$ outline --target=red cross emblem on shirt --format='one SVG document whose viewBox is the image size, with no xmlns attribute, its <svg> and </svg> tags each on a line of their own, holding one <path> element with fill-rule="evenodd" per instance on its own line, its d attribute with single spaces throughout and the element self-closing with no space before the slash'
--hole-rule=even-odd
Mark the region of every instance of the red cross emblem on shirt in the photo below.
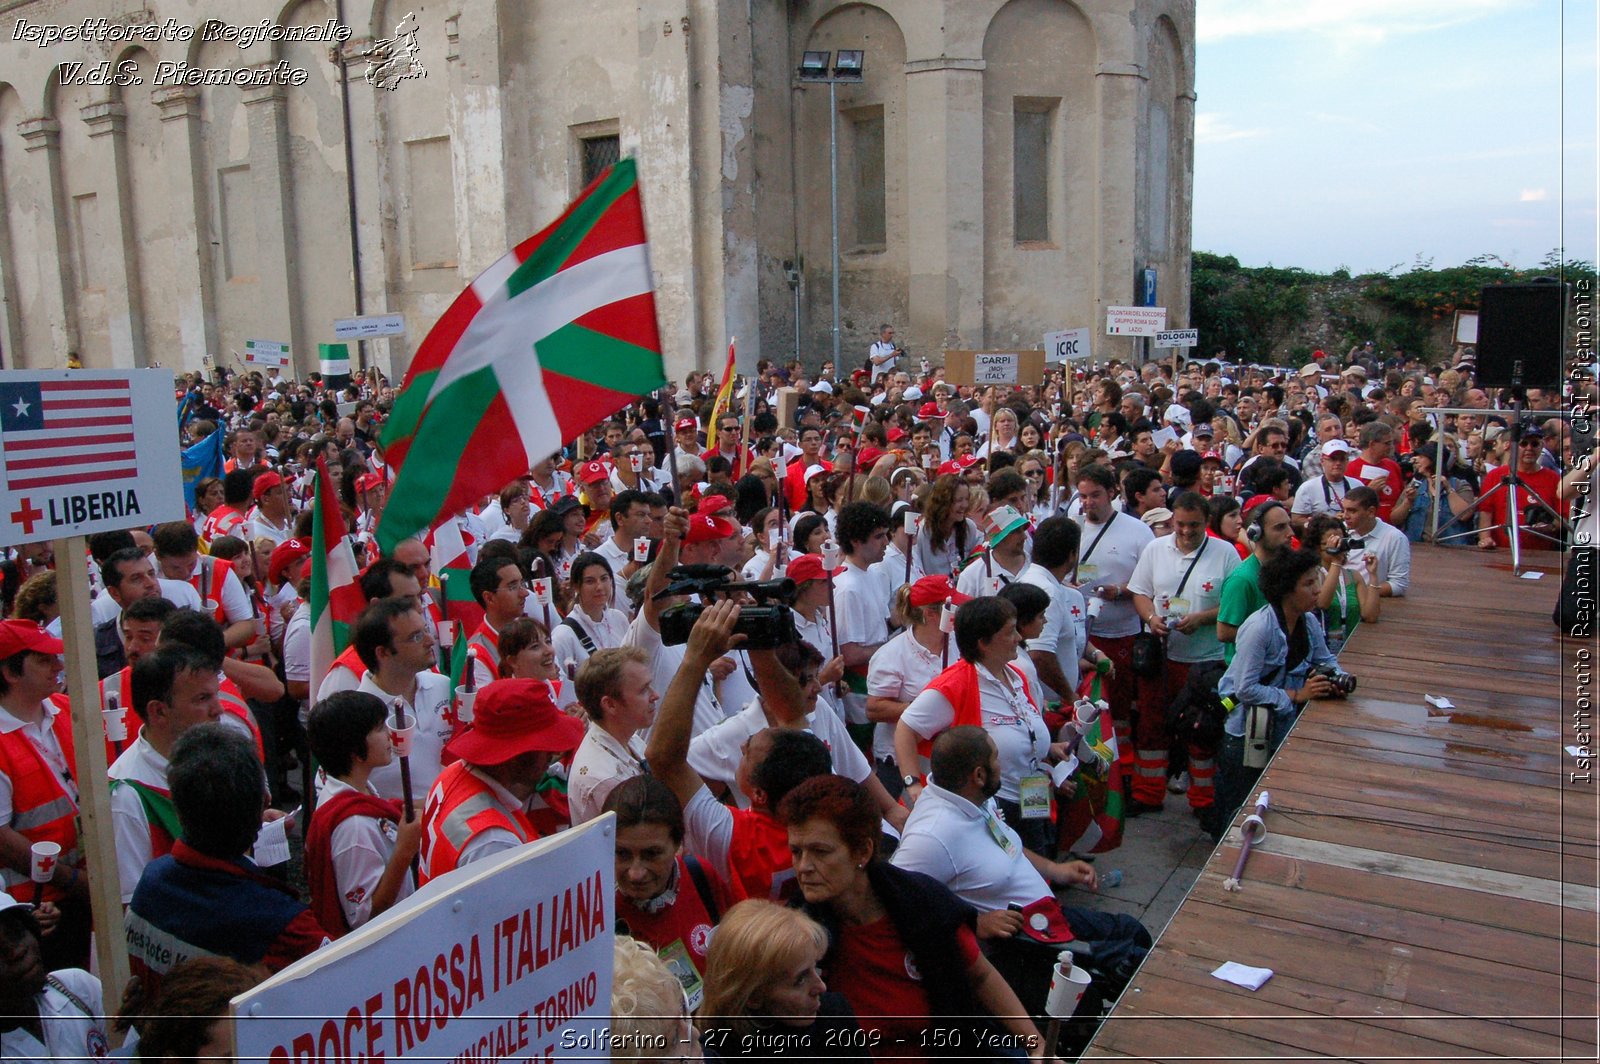
<svg viewBox="0 0 1600 1064">
<path fill-rule="evenodd" d="M 1070 607 L 1070 614 L 1074 617 L 1080 616 L 1080 609 L 1076 606 Z"/>
<path fill-rule="evenodd" d="M 1201 586 L 1202 591 L 1208 593 L 1212 591 L 1214 586 L 1213 582 L 1207 579 Z"/>
</svg>

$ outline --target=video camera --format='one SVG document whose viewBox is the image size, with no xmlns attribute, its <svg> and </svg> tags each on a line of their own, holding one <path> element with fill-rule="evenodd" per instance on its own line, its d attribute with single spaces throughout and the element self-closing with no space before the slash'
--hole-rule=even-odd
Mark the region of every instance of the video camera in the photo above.
<svg viewBox="0 0 1600 1064">
<path fill-rule="evenodd" d="M 746 594 L 756 602 L 742 607 L 734 632 L 746 637 L 743 647 L 747 649 L 771 649 L 799 638 L 790 606 L 795 590 L 795 582 L 787 578 L 760 582 L 735 582 L 733 570 L 719 564 L 678 565 L 669 574 L 669 586 L 655 596 L 656 600 L 687 594 L 697 594 L 706 597 Z M 685 602 L 666 608 L 658 618 L 663 645 L 675 646 L 687 643 L 692 629 L 707 606 L 701 602 Z"/>
<path fill-rule="evenodd" d="M 1355 536 L 1346 532 L 1338 543 L 1334 545 L 1331 551 L 1334 555 L 1343 555 L 1353 551 L 1364 550 L 1366 546 L 1365 541 L 1362 537 Z"/>
</svg>

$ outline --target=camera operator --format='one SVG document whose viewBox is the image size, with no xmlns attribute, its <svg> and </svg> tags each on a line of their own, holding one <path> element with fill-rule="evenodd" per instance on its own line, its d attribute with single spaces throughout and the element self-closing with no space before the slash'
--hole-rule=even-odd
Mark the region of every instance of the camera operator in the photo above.
<svg viewBox="0 0 1600 1064">
<path fill-rule="evenodd" d="M 905 354 L 904 347 L 894 343 L 894 328 L 886 323 L 880 325 L 878 341 L 873 344 L 869 351 L 870 381 L 874 385 L 883 376 L 894 371 L 900 357 Z"/>
<path fill-rule="evenodd" d="M 1323 580 L 1318 595 L 1317 608 L 1330 651 L 1336 655 L 1360 623 L 1376 623 L 1380 617 L 1381 599 L 1372 578 L 1371 560 L 1356 537 L 1349 535 L 1338 517 L 1323 514 L 1312 517 L 1305 527 L 1306 549 L 1317 549 Z"/>
<path fill-rule="evenodd" d="M 1338 690 L 1330 676 L 1313 671 L 1325 667 L 1337 672 L 1337 660 L 1327 647 L 1322 626 L 1315 613 L 1321 578 L 1317 554 L 1309 551 L 1287 551 L 1272 555 L 1261 567 L 1260 587 L 1268 603 L 1246 619 L 1237 631 L 1235 656 L 1217 685 L 1218 696 L 1232 700 L 1217 756 L 1215 816 L 1210 822 L 1213 836 L 1219 838 L 1260 776 L 1263 766 L 1246 767 L 1247 713 L 1255 706 L 1269 706 L 1271 713 L 1267 752 L 1274 752 L 1286 736 L 1301 706 L 1313 699 L 1334 696 Z"/>
</svg>

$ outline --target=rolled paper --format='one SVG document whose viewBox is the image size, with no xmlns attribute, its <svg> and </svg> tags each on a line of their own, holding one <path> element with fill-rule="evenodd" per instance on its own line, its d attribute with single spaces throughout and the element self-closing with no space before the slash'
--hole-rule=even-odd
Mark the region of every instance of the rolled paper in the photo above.
<svg viewBox="0 0 1600 1064">
<path fill-rule="evenodd" d="M 1087 614 L 1090 619 L 1097 618 L 1100 614 L 1104 605 L 1104 600 L 1097 595 L 1093 595 L 1088 599 L 1087 606 Z"/>
<path fill-rule="evenodd" d="M 1100 707 L 1086 697 L 1076 701 L 1074 705 L 1074 718 L 1079 725 L 1085 727 L 1095 722 L 1100 714 Z"/>
<path fill-rule="evenodd" d="M 775 478 L 779 480 L 785 480 L 787 473 L 788 463 L 783 457 L 778 457 L 773 460 Z"/>
<path fill-rule="evenodd" d="M 768 548 L 769 552 L 776 551 L 782 539 L 782 529 L 777 527 L 768 530 Z"/>
<path fill-rule="evenodd" d="M 922 465 L 924 469 L 931 470 L 936 468 L 938 464 L 938 455 L 930 449 L 922 454 Z"/>
</svg>

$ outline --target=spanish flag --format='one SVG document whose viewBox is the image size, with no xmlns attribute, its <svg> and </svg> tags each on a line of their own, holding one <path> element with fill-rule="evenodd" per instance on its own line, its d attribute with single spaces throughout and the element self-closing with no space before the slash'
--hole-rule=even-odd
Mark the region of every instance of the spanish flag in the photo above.
<svg viewBox="0 0 1600 1064">
<path fill-rule="evenodd" d="M 725 370 L 721 384 L 715 398 L 710 419 L 707 424 L 708 438 L 711 442 L 711 446 L 715 446 L 718 419 L 731 410 L 731 402 L 735 376 L 735 351 L 736 339 L 730 341 Z"/>
</svg>

